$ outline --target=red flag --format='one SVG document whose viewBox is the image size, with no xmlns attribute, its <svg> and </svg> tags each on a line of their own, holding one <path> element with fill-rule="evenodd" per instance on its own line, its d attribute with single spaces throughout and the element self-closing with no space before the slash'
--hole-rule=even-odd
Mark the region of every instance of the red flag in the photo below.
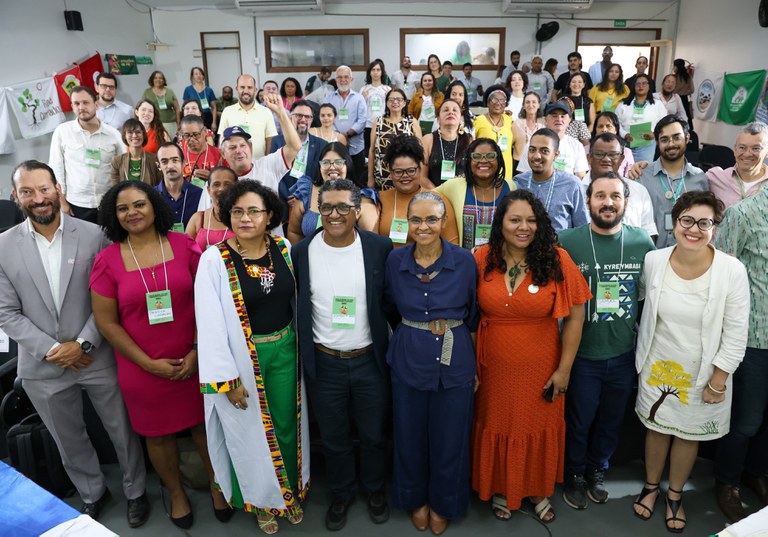
<svg viewBox="0 0 768 537">
<path fill-rule="evenodd" d="M 67 112 L 72 111 L 70 96 L 71 90 L 76 86 L 81 85 L 82 76 L 81 75 L 80 68 L 76 65 L 75 65 L 69 69 L 54 76 L 55 85 L 57 90 L 62 111 Z"/>
<path fill-rule="evenodd" d="M 96 54 L 85 60 L 78 63 L 82 77 L 81 81 L 82 85 L 89 87 L 95 91 L 96 91 L 95 84 L 95 77 L 99 74 L 104 71 L 101 58 L 98 52 Z"/>
</svg>

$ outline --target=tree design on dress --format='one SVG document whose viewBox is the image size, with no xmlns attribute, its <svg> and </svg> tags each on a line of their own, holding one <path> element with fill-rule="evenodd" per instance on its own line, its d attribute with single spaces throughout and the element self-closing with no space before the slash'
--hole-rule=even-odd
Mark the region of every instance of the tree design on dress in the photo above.
<svg viewBox="0 0 768 537">
<path fill-rule="evenodd" d="M 31 110 L 33 122 L 33 125 L 37 125 L 38 121 L 36 117 L 36 110 L 40 105 L 40 100 L 34 97 L 29 89 L 24 89 L 22 95 L 24 96 L 18 98 L 18 100 L 21 105 L 22 112 L 25 113 L 29 110 Z"/>
<path fill-rule="evenodd" d="M 671 395 L 678 398 L 682 404 L 688 404 L 688 393 L 691 386 L 691 375 L 687 373 L 679 363 L 673 361 L 661 360 L 654 363 L 652 366 L 650 375 L 646 382 L 651 386 L 658 387 L 661 393 L 659 399 L 652 405 L 648 420 L 655 423 L 655 416 L 659 408 L 667 397 Z"/>
</svg>

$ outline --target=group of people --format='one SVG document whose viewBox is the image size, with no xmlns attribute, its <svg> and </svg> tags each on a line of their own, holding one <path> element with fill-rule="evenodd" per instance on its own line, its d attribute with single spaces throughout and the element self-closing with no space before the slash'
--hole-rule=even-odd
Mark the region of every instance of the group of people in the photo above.
<svg viewBox="0 0 768 537">
<path fill-rule="evenodd" d="M 664 525 L 677 534 L 687 525 L 681 497 L 701 441 L 721 438 L 716 469 L 718 503 L 731 521 L 745 517 L 738 492 L 742 479 L 768 504 L 766 398 L 765 298 L 768 124 L 751 123 L 736 137 L 734 168 L 702 171 L 685 160 L 689 123 L 676 114 L 659 113 L 650 132 L 627 129 L 621 112 L 584 106 L 584 89 L 593 76 L 573 75 L 570 98 L 524 93 L 518 119 L 505 113 L 517 90 L 532 80 L 519 70 L 508 75 L 511 91 L 502 85 L 480 89 L 489 112 L 471 120 L 465 83 L 441 79 L 439 58 L 433 57 L 414 92 L 388 86 L 383 62 L 370 64 L 365 96 L 352 90 L 352 71 L 343 65 L 335 71 L 336 88 L 315 112 L 294 80 L 286 97 L 266 91 L 263 106 L 253 103 L 258 88 L 250 75 L 237 77 L 237 100 L 219 115 L 200 69 L 192 70 L 192 89 L 208 103 L 221 146 L 210 144 L 205 112 L 180 116 L 175 142 L 161 135 L 151 155 L 141 113 L 124 121 L 122 138 L 105 120 L 101 94 L 79 86 L 70 94 L 76 118 L 55 130 L 48 163 L 26 160 L 13 171 L 13 194 L 28 220 L 0 235 L 0 265 L 0 327 L 19 343 L 19 376 L 60 450 L 65 466 L 84 502 L 83 511 L 96 519 L 110 495 L 82 423 L 80 390 L 87 390 L 117 450 L 131 526 L 141 526 L 150 514 L 139 435 L 145 437 L 150 460 L 170 495 L 170 520 L 183 529 L 193 525 L 192 510 L 181 480 L 175 435 L 189 429 L 208 474 L 214 515 L 226 523 L 237 508 L 254 513 L 264 534 L 279 531 L 279 517 L 298 525 L 310 480 L 308 404 L 317 420 L 332 500 L 324 521 L 329 530 L 341 530 L 360 487 L 372 522 L 386 523 L 392 506 L 410 513 L 415 528 L 438 535 L 466 513 L 471 489 L 504 521 L 526 502 L 544 524 L 556 519 L 549 499 L 562 482 L 564 502 L 577 510 L 609 499 L 604 480 L 635 385 L 635 411 L 646 428 L 645 483 L 632 510 L 646 521 L 654 512 L 666 459 L 670 460 Z M 637 135 L 658 147 L 659 159 L 641 152 L 633 166 L 626 165 L 627 145 Z M 632 107 L 648 109 L 650 79 L 638 71 Z M 155 73 L 150 92 L 168 106 L 176 100 Z M 569 126 L 595 118 L 588 136 L 568 136 Z M 390 438 L 394 449 L 392 484 L 388 484 Z M 393 87 L 409 78 L 402 71 L 391 76 Z M 370 127 L 367 170 L 364 136 Z M 317 92 L 331 72 L 319 73 Z M 326 123 L 311 132 L 317 116 Z"/>
</svg>

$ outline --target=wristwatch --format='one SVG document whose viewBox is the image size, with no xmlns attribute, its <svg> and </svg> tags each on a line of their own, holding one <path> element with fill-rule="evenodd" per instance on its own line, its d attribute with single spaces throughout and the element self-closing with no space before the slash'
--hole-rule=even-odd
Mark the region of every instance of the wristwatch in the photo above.
<svg viewBox="0 0 768 537">
<path fill-rule="evenodd" d="M 80 339 L 76 340 L 80 343 L 81 350 L 86 354 L 90 352 L 94 347 L 92 343 L 86 340 Z"/>
</svg>

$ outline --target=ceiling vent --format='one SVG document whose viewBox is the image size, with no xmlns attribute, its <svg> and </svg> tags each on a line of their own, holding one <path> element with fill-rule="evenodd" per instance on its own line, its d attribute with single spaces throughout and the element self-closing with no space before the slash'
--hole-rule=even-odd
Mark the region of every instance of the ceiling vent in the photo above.
<svg viewBox="0 0 768 537">
<path fill-rule="evenodd" d="M 588 10 L 592 5 L 595 0 L 502 0 L 502 11 L 509 14 L 520 13 L 539 13 L 568 12 L 576 12 Z"/>
<path fill-rule="evenodd" d="M 324 13 L 324 0 L 235 0 L 235 5 L 238 9 L 251 13 L 280 15 L 284 13 Z"/>
</svg>

